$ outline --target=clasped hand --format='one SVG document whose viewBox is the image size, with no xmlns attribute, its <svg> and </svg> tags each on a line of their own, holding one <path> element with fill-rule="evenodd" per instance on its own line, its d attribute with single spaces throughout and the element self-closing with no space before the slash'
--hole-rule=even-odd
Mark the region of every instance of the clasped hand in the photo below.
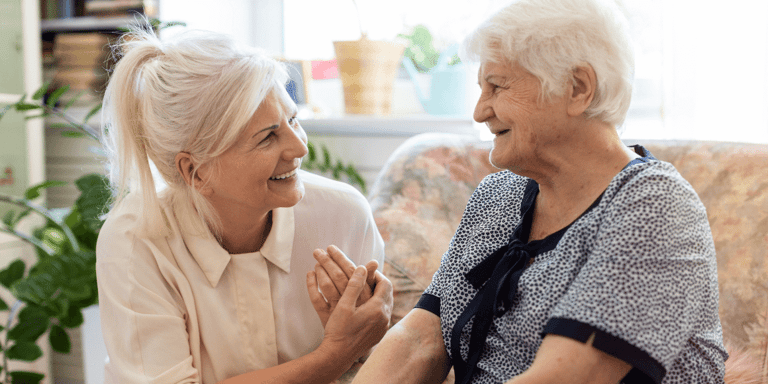
<svg viewBox="0 0 768 384">
<path fill-rule="evenodd" d="M 307 287 L 310 299 L 325 329 L 325 337 L 320 347 L 331 348 L 330 353 L 340 354 L 352 361 L 362 356 L 382 338 L 387 331 L 392 309 L 392 284 L 381 272 L 377 271 L 378 263 L 374 260 L 367 263 L 365 267 L 360 266 L 356 267 L 336 246 L 330 245 L 326 251 L 317 248 L 313 254 L 317 262 L 315 269 L 307 274 Z"/>
</svg>

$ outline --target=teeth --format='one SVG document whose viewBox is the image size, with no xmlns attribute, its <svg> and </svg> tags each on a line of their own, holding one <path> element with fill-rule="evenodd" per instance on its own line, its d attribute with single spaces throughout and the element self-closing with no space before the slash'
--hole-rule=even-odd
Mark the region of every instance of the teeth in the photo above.
<svg viewBox="0 0 768 384">
<path fill-rule="evenodd" d="M 296 174 L 298 169 L 298 168 L 295 169 L 289 172 L 279 175 L 270 178 L 270 180 L 281 180 L 292 176 Z"/>
</svg>

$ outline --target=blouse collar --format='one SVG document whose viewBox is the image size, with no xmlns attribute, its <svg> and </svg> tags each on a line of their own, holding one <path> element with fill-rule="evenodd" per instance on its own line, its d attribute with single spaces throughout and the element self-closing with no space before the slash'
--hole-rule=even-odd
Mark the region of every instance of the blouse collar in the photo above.
<svg viewBox="0 0 768 384">
<path fill-rule="evenodd" d="M 272 211 L 272 227 L 259 253 L 266 259 L 286 273 L 290 273 L 290 264 L 292 253 L 295 226 L 294 219 L 293 207 L 277 208 Z M 231 259 L 231 255 L 224 249 L 212 235 L 206 236 L 181 235 L 190 253 L 200 267 L 211 285 L 215 288 Z"/>
</svg>

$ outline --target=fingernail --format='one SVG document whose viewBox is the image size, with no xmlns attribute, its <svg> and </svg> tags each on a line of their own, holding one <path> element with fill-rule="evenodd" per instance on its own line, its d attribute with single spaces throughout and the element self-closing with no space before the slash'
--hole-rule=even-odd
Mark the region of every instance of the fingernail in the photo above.
<svg viewBox="0 0 768 384">
<path fill-rule="evenodd" d="M 355 275 L 357 276 L 361 276 L 361 277 L 367 274 L 365 267 L 362 267 L 358 266 L 355 270 Z"/>
</svg>

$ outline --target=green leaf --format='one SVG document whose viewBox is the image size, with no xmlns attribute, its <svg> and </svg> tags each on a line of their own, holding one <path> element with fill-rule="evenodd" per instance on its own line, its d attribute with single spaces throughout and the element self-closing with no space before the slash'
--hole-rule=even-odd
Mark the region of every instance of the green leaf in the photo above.
<svg viewBox="0 0 768 384">
<path fill-rule="evenodd" d="M 8 310 L 9 308 L 9 307 L 6 302 L 2 299 L 0 299 L 0 311 Z M 0 327 L 0 331 L 1 331 L 5 328 L 1 326 Z"/>
<path fill-rule="evenodd" d="M 18 259 L 13 262 L 5 269 L 0 272 L 0 283 L 7 288 L 10 288 L 12 284 L 19 280 L 23 277 L 26 267 L 25 263 L 22 260 Z"/>
<path fill-rule="evenodd" d="M 61 326 L 68 328 L 74 328 L 79 326 L 83 324 L 84 319 L 80 307 L 70 306 L 68 312 L 67 317 L 59 318 Z"/>
<path fill-rule="evenodd" d="M 42 109 L 43 107 L 39 105 L 26 103 L 19 103 L 15 104 L 15 109 L 18 111 L 26 111 L 38 109 Z"/>
<path fill-rule="evenodd" d="M 50 108 L 54 108 L 57 102 L 61 96 L 69 90 L 69 85 L 65 85 L 55 90 L 54 90 L 48 98 L 47 102 L 47 106 Z"/>
<path fill-rule="evenodd" d="M 7 335 L 8 339 L 23 342 L 35 342 L 47 330 L 50 323 L 49 318 L 46 313 L 45 317 L 34 318 L 23 320 L 20 318 L 18 323 L 8 331 Z"/>
<path fill-rule="evenodd" d="M 88 121 L 100 111 L 102 107 L 102 103 L 99 103 L 90 110 L 86 116 L 83 121 L 83 124 L 87 124 Z"/>
<path fill-rule="evenodd" d="M 39 384 L 45 376 L 39 373 L 34 372 L 20 371 L 10 371 L 11 380 L 11 384 Z"/>
<path fill-rule="evenodd" d="M 105 175 L 99 174 L 90 174 L 80 178 L 74 182 L 81 193 L 80 197 L 76 200 L 75 204 L 82 217 L 83 222 L 91 231 L 98 232 L 103 224 L 103 220 L 101 219 L 101 215 L 106 212 L 110 200 L 112 196 L 108 181 Z"/>
<path fill-rule="evenodd" d="M 63 137 L 75 138 L 79 138 L 88 137 L 88 135 L 82 132 L 76 131 L 66 131 L 62 132 L 62 134 Z"/>
<path fill-rule="evenodd" d="M 49 341 L 51 346 L 54 351 L 61 353 L 69 353 L 71 349 L 71 342 L 69 336 L 63 327 L 54 324 L 51 328 L 49 335 Z"/>
<path fill-rule="evenodd" d="M 12 229 L 15 225 L 15 220 L 16 212 L 13 210 L 9 210 L 9 211 L 5 213 L 2 220 L 3 224 Z"/>
<path fill-rule="evenodd" d="M 28 188 L 24 193 L 24 197 L 29 200 L 34 200 L 40 196 L 40 191 L 47 188 L 67 185 L 67 182 L 53 180 L 49 180 Z"/>
<path fill-rule="evenodd" d="M 41 319 L 49 319 L 49 314 L 43 308 L 32 304 L 28 304 L 20 310 L 18 317 L 20 322 L 34 321 Z"/>
<path fill-rule="evenodd" d="M 76 286 L 72 286 L 63 289 L 63 293 L 69 300 L 74 301 L 78 301 L 86 299 L 91 297 L 91 289 L 89 285 L 84 284 L 80 284 Z"/>
<path fill-rule="evenodd" d="M 34 94 L 32 97 L 33 100 L 40 100 L 44 96 L 48 89 L 50 85 L 50 82 L 47 82 L 41 86 Z"/>
<path fill-rule="evenodd" d="M 34 361 L 43 355 L 42 349 L 33 342 L 25 341 L 18 341 L 6 351 L 6 355 L 9 359 L 16 360 L 27 361 L 29 362 Z"/>
</svg>

